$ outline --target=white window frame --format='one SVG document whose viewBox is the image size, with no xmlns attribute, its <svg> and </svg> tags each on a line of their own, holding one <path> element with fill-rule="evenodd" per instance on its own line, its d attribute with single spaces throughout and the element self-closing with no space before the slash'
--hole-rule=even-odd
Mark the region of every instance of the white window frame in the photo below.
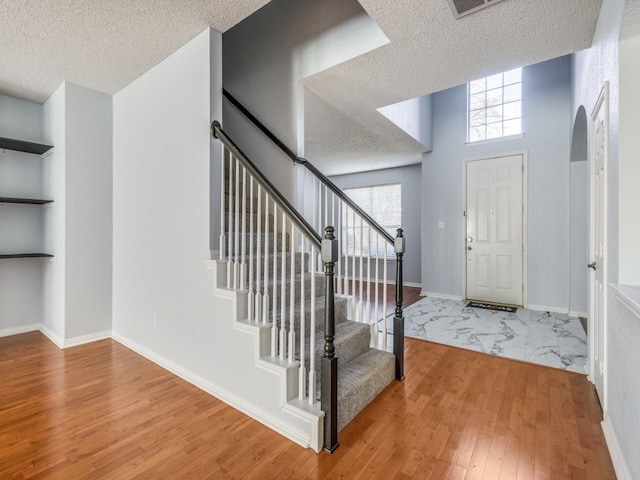
<svg viewBox="0 0 640 480">
<path fill-rule="evenodd" d="M 523 107 L 522 86 L 523 80 L 522 78 L 523 68 L 517 68 L 486 77 L 475 80 L 467 84 L 467 143 L 471 144 L 481 142 L 493 141 L 516 136 L 523 135 Z M 504 98 L 506 88 L 519 86 L 517 98 L 504 102 Z M 504 110 L 505 106 L 515 106 L 519 104 L 519 116 L 513 116 L 506 119 Z M 472 96 L 484 93 L 484 103 L 482 107 L 472 109 Z M 489 92 L 493 92 L 500 93 L 501 102 L 490 105 L 487 97 Z M 520 127 L 518 131 L 513 131 L 505 134 L 505 123 L 518 121 Z M 472 126 L 472 112 L 484 113 L 484 122 Z M 476 127 L 484 127 L 484 138 L 472 138 L 472 130 Z M 513 81 L 505 80 L 506 76 L 519 70 L 519 81 Z M 488 130 L 490 126 L 499 127 L 501 134 L 489 136 Z M 485 81 L 483 89 L 472 92 L 472 84 Z M 500 110 L 494 114 L 498 120 L 493 121 L 489 121 L 487 114 L 492 109 Z M 498 76 L 500 76 L 500 83 L 493 86 L 488 85 L 489 80 L 496 81 Z"/>
<path fill-rule="evenodd" d="M 360 244 L 360 217 L 356 213 L 356 225 L 353 225 L 353 211 L 343 203 L 342 220 L 342 227 L 343 237 L 341 240 L 347 251 L 349 256 L 358 256 L 362 255 L 363 258 L 382 258 L 380 251 L 376 251 L 375 235 L 378 234 L 374 229 L 370 228 L 366 222 L 362 224 L 364 252 Z M 379 219 L 382 212 L 371 211 L 370 206 L 377 203 L 371 200 L 369 206 L 359 205 L 367 214 L 377 222 L 394 238 L 396 234 L 396 229 L 401 226 L 402 218 L 402 185 L 399 181 L 393 183 L 385 184 L 368 185 L 357 187 L 350 187 L 343 190 L 347 196 L 353 199 L 349 194 L 350 191 L 357 190 L 370 190 L 373 195 L 375 189 L 380 188 L 397 186 L 399 190 L 398 195 L 398 202 L 399 208 L 397 212 L 398 218 L 398 223 L 393 225 L 389 223 L 386 225 L 382 222 Z M 380 250 L 386 249 L 386 257 L 389 259 L 395 259 L 395 252 L 393 246 L 384 241 L 380 240 L 379 245 Z M 353 232 L 353 237 L 355 241 L 347 242 L 347 224 L 349 231 Z M 371 246 L 368 248 L 369 242 L 367 239 L 370 234 L 371 242 Z M 345 212 L 349 212 L 348 220 Z"/>
</svg>

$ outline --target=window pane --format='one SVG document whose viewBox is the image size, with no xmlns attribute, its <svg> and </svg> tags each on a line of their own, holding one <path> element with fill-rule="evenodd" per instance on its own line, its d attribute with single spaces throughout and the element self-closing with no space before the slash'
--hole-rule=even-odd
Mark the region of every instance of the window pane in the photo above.
<svg viewBox="0 0 640 480">
<path fill-rule="evenodd" d="M 503 107 L 504 117 L 505 120 L 513 119 L 521 117 L 521 101 L 515 101 L 517 102 L 505 103 Z"/>
<path fill-rule="evenodd" d="M 502 122 L 497 122 L 499 123 L 487 124 L 486 129 L 487 127 L 487 139 L 497 138 L 503 136 L 503 129 Z"/>
<path fill-rule="evenodd" d="M 506 72 L 504 72 L 504 85 L 508 85 L 521 82 L 522 74 L 522 70 L 521 68 L 517 68 Z"/>
<path fill-rule="evenodd" d="M 504 88 L 504 102 L 516 101 L 521 99 L 521 84 L 514 84 L 516 85 L 511 85 Z"/>
<path fill-rule="evenodd" d="M 395 184 L 358 188 L 345 189 L 345 193 L 352 199 L 377 222 L 385 229 L 391 231 L 395 237 L 395 230 L 401 225 L 401 184 Z M 353 212 L 345 216 L 343 209 L 343 232 L 348 220 L 349 228 L 346 232 L 343 250 L 350 255 L 356 255 L 373 256 L 377 255 L 376 248 L 376 235 L 367 224 L 360 224 L 360 220 L 357 216 L 354 227 L 353 222 Z M 393 249 L 387 251 L 386 242 L 379 242 L 379 254 L 394 256 Z"/>
<path fill-rule="evenodd" d="M 494 89 L 500 87 L 502 87 L 503 83 L 502 77 L 503 79 L 503 77 L 502 73 L 500 73 L 486 78 L 487 84 L 487 90 Z"/>
<path fill-rule="evenodd" d="M 486 122 L 486 116 L 485 118 L 486 111 L 485 109 L 481 109 L 479 110 L 475 110 L 470 112 L 469 125 L 471 127 L 479 126 L 480 125 L 484 125 Z"/>
<path fill-rule="evenodd" d="M 503 127 L 503 132 L 505 136 L 511 135 L 522 134 L 522 125 L 521 127 L 522 122 L 520 118 L 516 119 L 510 120 L 504 122 Z"/>
<path fill-rule="evenodd" d="M 502 87 L 497 89 L 487 91 L 487 106 L 492 106 L 499 105 L 503 103 L 503 99 L 502 101 L 503 96 Z"/>
<path fill-rule="evenodd" d="M 493 107 L 487 108 L 486 113 L 486 123 L 493 123 L 502 121 L 503 117 L 502 106 L 501 104 Z"/>
<path fill-rule="evenodd" d="M 484 125 L 474 127 L 470 128 L 469 135 L 469 142 L 484 140 L 486 139 L 486 126 Z"/>
<path fill-rule="evenodd" d="M 480 92 L 486 90 L 486 78 L 482 78 L 484 79 L 477 80 L 470 82 L 470 92 L 471 94 Z"/>
<path fill-rule="evenodd" d="M 474 94 L 470 95 L 470 98 L 469 109 L 472 110 L 480 109 L 485 107 L 485 102 L 486 94 L 483 90 L 483 92 L 476 94 Z"/>
</svg>

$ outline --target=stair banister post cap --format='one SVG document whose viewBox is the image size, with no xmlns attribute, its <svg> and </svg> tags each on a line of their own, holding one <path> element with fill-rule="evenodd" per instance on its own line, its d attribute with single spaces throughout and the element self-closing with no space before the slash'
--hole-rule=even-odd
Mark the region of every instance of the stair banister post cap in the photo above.
<svg viewBox="0 0 640 480">
<path fill-rule="evenodd" d="M 335 230 L 333 226 L 327 226 L 325 229 L 325 236 L 322 241 L 321 256 L 323 263 L 333 263 L 337 262 L 338 258 L 338 243 L 334 236 L 334 232 Z"/>
<path fill-rule="evenodd" d="M 403 235 L 403 229 L 398 227 L 397 231 L 397 235 L 394 241 L 394 250 L 396 254 L 401 254 L 405 252 L 406 251 L 406 247 L 405 238 Z"/>
</svg>

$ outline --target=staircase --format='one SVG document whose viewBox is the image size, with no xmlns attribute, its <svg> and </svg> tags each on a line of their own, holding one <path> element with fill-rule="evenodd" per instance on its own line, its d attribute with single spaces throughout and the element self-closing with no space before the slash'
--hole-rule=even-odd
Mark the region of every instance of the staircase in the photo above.
<svg viewBox="0 0 640 480">
<path fill-rule="evenodd" d="M 223 142 L 221 201 L 221 232 L 216 291 L 225 297 L 236 292 L 238 323 L 257 331 L 256 362 L 266 368 L 282 369 L 283 408 L 297 415 L 316 416 L 318 423 L 316 445 L 332 451 L 338 446 L 337 434 L 387 386 L 398 376 L 398 355 L 387 351 L 386 307 L 379 315 L 377 306 L 372 308 L 371 280 L 373 265 L 371 257 L 366 260 L 367 280 L 364 293 L 363 256 L 360 251 L 360 293 L 357 292 L 355 250 L 351 259 L 334 237 L 334 226 L 325 226 L 324 239 L 319 232 L 322 217 L 334 224 L 340 223 L 334 202 L 332 211 L 328 203 L 321 207 L 310 222 L 287 201 L 226 135 L 214 122 L 214 135 Z M 379 278 L 376 256 L 374 289 Z M 347 275 L 349 262 L 353 266 L 350 279 Z"/>
</svg>

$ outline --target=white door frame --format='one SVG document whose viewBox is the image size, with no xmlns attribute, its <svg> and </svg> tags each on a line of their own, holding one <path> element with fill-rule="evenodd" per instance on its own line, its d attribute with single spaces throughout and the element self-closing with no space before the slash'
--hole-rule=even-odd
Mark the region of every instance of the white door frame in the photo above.
<svg viewBox="0 0 640 480">
<path fill-rule="evenodd" d="M 514 156 L 521 156 L 523 168 L 522 177 L 522 236 L 523 248 L 522 257 L 523 307 L 527 309 L 528 303 L 528 154 L 527 150 L 520 150 L 518 151 L 499 153 L 487 156 L 465 158 L 463 161 L 463 184 L 462 193 L 463 197 L 462 202 L 463 207 L 462 218 L 462 227 L 461 250 L 464 255 L 462 263 L 462 300 L 467 301 L 467 269 L 466 254 L 467 220 L 466 216 L 467 206 L 467 162 Z"/>
<path fill-rule="evenodd" d="M 594 187 L 595 183 L 594 140 L 594 130 L 596 119 L 601 109 L 604 108 L 605 121 L 604 142 L 605 157 L 603 161 L 603 228 L 604 232 L 603 239 L 603 248 L 605 260 L 603 265 L 596 267 L 602 269 L 603 281 L 603 303 L 602 334 L 603 350 L 602 354 L 603 368 L 603 396 L 600 400 L 603 413 L 606 419 L 608 390 L 606 381 L 608 364 L 607 357 L 608 282 L 608 230 L 608 166 L 609 124 L 609 82 L 605 81 L 590 116 L 588 133 L 589 137 L 590 215 L 589 238 L 589 262 L 595 261 L 592 257 L 595 250 L 595 206 Z M 590 269 L 589 280 L 589 332 L 593 332 L 595 328 L 594 308 L 595 272 Z M 589 347 L 589 367 L 588 378 L 594 384 L 593 374 L 596 370 L 595 359 L 595 335 L 592 333 L 588 334 Z"/>
</svg>

